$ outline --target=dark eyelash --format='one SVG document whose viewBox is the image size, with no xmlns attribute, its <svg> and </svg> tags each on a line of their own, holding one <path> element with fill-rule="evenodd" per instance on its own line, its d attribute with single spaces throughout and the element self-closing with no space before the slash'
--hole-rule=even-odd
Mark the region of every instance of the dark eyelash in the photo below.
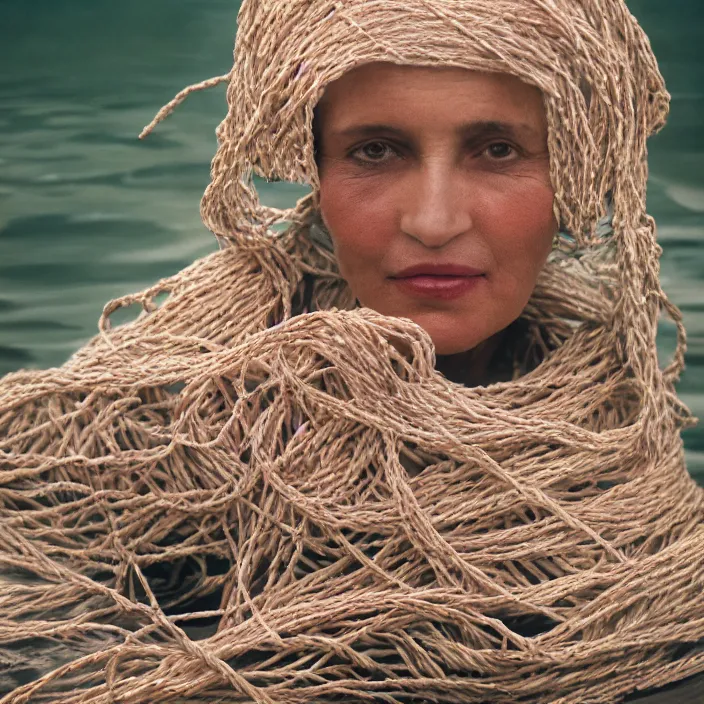
<svg viewBox="0 0 704 704">
<path fill-rule="evenodd" d="M 470 148 L 475 149 L 482 151 L 494 145 L 500 144 L 504 144 L 509 146 L 515 148 L 514 144 L 507 140 L 499 138 L 489 138 L 474 142 L 470 142 L 466 145 Z"/>
</svg>

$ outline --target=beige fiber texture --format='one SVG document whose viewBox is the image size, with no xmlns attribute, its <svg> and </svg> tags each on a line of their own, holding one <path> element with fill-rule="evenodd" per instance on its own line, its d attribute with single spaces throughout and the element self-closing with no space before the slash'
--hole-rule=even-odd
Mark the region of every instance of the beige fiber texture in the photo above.
<svg viewBox="0 0 704 704">
<path fill-rule="evenodd" d="M 241 10 L 232 72 L 186 90 L 158 114 L 158 122 L 192 91 L 227 82 L 228 115 L 218 129 L 219 144 L 201 214 L 224 248 L 156 286 L 107 305 L 98 336 L 59 369 L 11 373 L 0 384 L 0 679 L 1 703 L 232 703 L 395 702 L 603 704 L 704 671 L 704 493 L 686 473 L 680 431 L 694 422 L 674 390 L 684 363 L 685 336 L 681 316 L 661 291 L 654 221 L 646 214 L 646 138 L 665 124 L 669 100 L 648 40 L 621 0 L 245 0 Z M 487 386 L 464 388 L 436 372 L 432 340 L 417 324 L 360 307 L 341 278 L 319 225 L 312 131 L 313 108 L 327 84 L 355 66 L 373 61 L 506 72 L 538 87 L 545 95 L 556 212 L 564 232 L 522 317 L 523 336 L 512 352 L 513 377 Z M 254 184 L 259 177 L 310 184 L 312 193 L 288 211 L 262 205 Z M 655 339 L 659 319 L 677 327 L 677 350 L 659 363 Z M 110 313 L 133 304 L 143 309 L 134 322 L 111 328 Z"/>
</svg>

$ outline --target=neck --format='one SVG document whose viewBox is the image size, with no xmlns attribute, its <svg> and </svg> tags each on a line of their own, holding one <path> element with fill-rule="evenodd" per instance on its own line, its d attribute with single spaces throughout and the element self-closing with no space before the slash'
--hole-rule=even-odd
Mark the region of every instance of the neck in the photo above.
<svg viewBox="0 0 704 704">
<path fill-rule="evenodd" d="M 436 369 L 452 382 L 468 386 L 474 386 L 483 385 L 491 382 L 490 367 L 493 356 L 504 337 L 505 331 L 501 331 L 470 350 L 448 355 L 437 355 L 436 360 Z"/>
</svg>

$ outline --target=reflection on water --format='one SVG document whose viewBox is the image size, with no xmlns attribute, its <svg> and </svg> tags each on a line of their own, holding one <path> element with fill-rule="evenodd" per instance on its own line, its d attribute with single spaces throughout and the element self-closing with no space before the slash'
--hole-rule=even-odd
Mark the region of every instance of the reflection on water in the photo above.
<svg viewBox="0 0 704 704">
<path fill-rule="evenodd" d="M 147 140 L 140 143 L 135 137 L 160 106 L 185 85 L 229 70 L 238 3 L 232 1 L 124 0 L 62 0 L 4 0 L 0 32 L 0 374 L 22 367 L 58 365 L 96 331 L 96 321 L 106 300 L 139 289 L 173 273 L 216 247 L 213 238 L 200 223 L 198 207 L 215 147 L 214 128 L 224 113 L 224 94 L 218 89 L 194 96 Z M 663 249 L 662 276 L 665 289 L 685 313 L 689 337 L 688 366 L 680 386 L 682 397 L 698 417 L 704 417 L 704 183 L 701 169 L 704 141 L 700 115 L 704 112 L 704 63 L 699 51 L 699 33 L 704 14 L 700 4 L 683 0 L 677 6 L 633 0 L 629 5 L 649 33 L 674 99 L 669 127 L 652 142 L 649 209 L 657 217 Z M 697 428 L 685 434 L 690 470 L 704 482 L 704 430 Z M 290 201 L 290 192 L 269 190 L 268 202 Z M 663 328 L 663 347 L 671 345 L 672 330 Z"/>
</svg>

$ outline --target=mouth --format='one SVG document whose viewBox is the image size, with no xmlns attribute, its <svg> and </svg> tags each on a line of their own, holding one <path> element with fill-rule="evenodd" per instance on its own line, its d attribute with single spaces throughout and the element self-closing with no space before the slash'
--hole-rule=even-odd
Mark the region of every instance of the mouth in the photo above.
<svg viewBox="0 0 704 704">
<path fill-rule="evenodd" d="M 390 277 L 394 279 L 399 279 L 419 276 L 436 277 L 471 277 L 483 275 L 483 271 L 473 267 L 454 264 L 424 263 L 409 267 L 398 272 Z"/>
<path fill-rule="evenodd" d="M 390 280 L 406 293 L 414 297 L 433 298 L 447 300 L 458 298 L 478 286 L 485 278 L 483 274 L 463 275 L 439 274 L 431 274 L 423 273 L 410 276 L 392 277 Z"/>
</svg>

